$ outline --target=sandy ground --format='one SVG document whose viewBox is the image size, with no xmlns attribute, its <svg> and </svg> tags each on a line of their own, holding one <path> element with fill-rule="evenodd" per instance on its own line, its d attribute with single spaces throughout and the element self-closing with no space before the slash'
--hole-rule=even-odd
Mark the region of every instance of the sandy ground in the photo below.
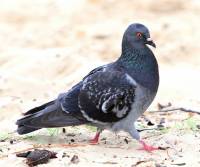
<svg viewBox="0 0 200 167">
<path fill-rule="evenodd" d="M 158 49 L 152 49 L 159 61 L 161 81 L 158 94 L 154 102 L 148 110 L 157 110 L 157 103 L 166 104 L 170 102 L 176 107 L 183 107 L 195 110 L 200 110 L 200 96 L 199 91 L 200 79 L 199 75 L 200 71 L 200 41 L 200 25 L 199 21 L 200 7 L 200 2 L 196 0 L 187 1 L 181 0 L 165 0 L 156 2 L 152 0 L 132 1 L 127 0 L 123 1 L 111 0 L 107 1 L 99 0 L 57 0 L 30 1 L 24 0 L 8 1 L 0 0 L 0 15 L 0 134 L 0 162 L 5 166 L 26 166 L 24 159 L 15 157 L 12 153 L 38 145 L 42 147 L 47 144 L 52 144 L 50 150 L 58 152 L 58 158 L 52 160 L 47 164 L 40 166 L 50 166 L 54 165 L 61 166 L 126 166 L 168 166 L 200 166 L 200 135 L 198 127 L 200 120 L 198 114 L 190 114 L 179 111 L 161 114 L 157 112 L 153 113 L 146 112 L 145 116 L 157 125 L 165 117 L 165 130 L 152 130 L 141 132 L 141 135 L 148 143 L 169 149 L 159 150 L 153 153 L 147 153 L 136 149 L 140 146 L 125 133 L 114 134 L 107 131 L 103 133 L 99 145 L 89 145 L 88 140 L 94 134 L 94 128 L 83 126 L 76 128 L 67 128 L 67 133 L 63 134 L 61 129 L 57 132 L 42 130 L 27 136 L 20 136 L 12 132 L 16 129 L 15 121 L 27 110 L 57 97 L 58 93 L 65 91 L 78 81 L 93 68 L 116 59 L 120 54 L 122 33 L 129 24 L 135 22 L 140 22 L 148 26 Z M 80 161 L 76 164 L 69 162 L 73 155 L 78 155 Z M 59 147 L 61 143 L 79 144 L 77 147 Z M 147 127 L 145 119 L 141 117 L 140 127 Z M 128 145 L 123 139 L 128 139 Z"/>
</svg>

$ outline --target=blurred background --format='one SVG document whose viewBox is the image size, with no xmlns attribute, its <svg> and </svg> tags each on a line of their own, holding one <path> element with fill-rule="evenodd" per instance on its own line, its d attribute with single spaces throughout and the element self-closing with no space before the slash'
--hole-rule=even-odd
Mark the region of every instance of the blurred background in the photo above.
<svg viewBox="0 0 200 167">
<path fill-rule="evenodd" d="M 67 90 L 74 84 L 81 79 L 91 70 L 97 66 L 116 60 L 120 56 L 122 35 L 129 24 L 136 22 L 143 23 L 150 29 L 151 35 L 157 45 L 157 49 L 152 49 L 156 56 L 159 63 L 160 69 L 161 81 L 158 94 L 153 104 L 149 110 L 154 109 L 157 103 L 166 103 L 170 102 L 174 105 L 194 109 L 199 109 L 200 105 L 200 96 L 199 92 L 200 80 L 200 24 L 199 20 L 200 12 L 200 0 L 164 0 L 160 1 L 150 0 L 126 0 L 122 1 L 116 0 L 76 0 L 72 1 L 68 0 L 36 0 L 32 1 L 22 0 L 0 0 L 0 109 L 0 130 L 13 130 L 15 127 L 14 123 L 21 113 L 35 106 L 52 99 L 56 98 L 59 93 Z"/>
</svg>

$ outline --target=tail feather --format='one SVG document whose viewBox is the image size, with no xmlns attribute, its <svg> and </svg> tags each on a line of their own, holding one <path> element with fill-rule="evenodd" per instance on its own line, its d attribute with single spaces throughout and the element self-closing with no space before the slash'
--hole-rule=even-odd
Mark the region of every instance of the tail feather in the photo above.
<svg viewBox="0 0 200 167">
<path fill-rule="evenodd" d="M 29 133 L 42 128 L 57 127 L 70 126 L 83 124 L 83 122 L 82 122 L 71 114 L 64 111 L 62 109 L 59 102 L 56 100 L 54 101 L 52 101 L 40 106 L 32 109 L 28 111 L 24 114 L 26 116 L 16 121 L 16 123 L 18 126 L 17 132 L 20 134 L 24 134 Z"/>
<path fill-rule="evenodd" d="M 40 106 L 36 107 L 32 109 L 31 109 L 25 113 L 23 114 L 26 115 L 33 114 L 44 109 L 48 106 L 53 104 L 54 102 L 55 101 L 51 101 L 49 102 L 44 104 Z"/>
<path fill-rule="evenodd" d="M 35 131 L 41 129 L 39 128 L 35 128 L 24 126 L 19 126 L 17 130 L 18 134 L 22 135 L 25 134 Z"/>
</svg>

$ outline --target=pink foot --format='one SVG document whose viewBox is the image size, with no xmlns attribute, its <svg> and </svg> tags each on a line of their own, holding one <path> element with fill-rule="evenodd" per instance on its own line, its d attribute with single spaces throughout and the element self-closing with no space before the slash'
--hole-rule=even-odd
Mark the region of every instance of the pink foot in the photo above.
<svg viewBox="0 0 200 167">
<path fill-rule="evenodd" d="M 94 138 L 90 140 L 90 144 L 98 144 L 100 133 L 101 132 L 97 132 Z"/>
<path fill-rule="evenodd" d="M 151 152 L 157 150 L 159 149 L 156 147 L 151 146 L 146 144 L 143 140 L 138 141 L 142 144 L 142 147 L 137 150 L 144 150 L 148 152 Z"/>
</svg>

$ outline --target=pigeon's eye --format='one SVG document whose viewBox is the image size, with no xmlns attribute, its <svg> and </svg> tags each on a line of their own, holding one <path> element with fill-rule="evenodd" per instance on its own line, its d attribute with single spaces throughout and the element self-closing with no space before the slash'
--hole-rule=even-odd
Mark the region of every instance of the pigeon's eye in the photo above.
<svg viewBox="0 0 200 167">
<path fill-rule="evenodd" d="M 142 37 L 142 33 L 138 32 L 137 31 L 136 35 L 139 39 L 140 38 Z"/>
</svg>

